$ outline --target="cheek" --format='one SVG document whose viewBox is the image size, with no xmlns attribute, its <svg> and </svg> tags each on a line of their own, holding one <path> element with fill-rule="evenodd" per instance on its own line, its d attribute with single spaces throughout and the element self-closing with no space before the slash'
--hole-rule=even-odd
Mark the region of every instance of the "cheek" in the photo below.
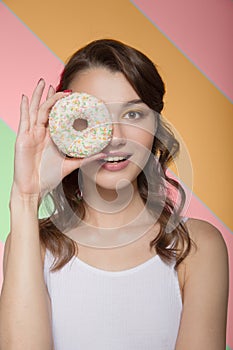
<svg viewBox="0 0 233 350">
<path fill-rule="evenodd" d="M 141 124 L 139 121 L 138 125 L 125 125 L 125 130 L 124 132 L 126 139 L 133 142 L 139 146 L 141 145 L 142 148 L 146 148 L 150 150 L 152 149 L 152 146 L 154 141 L 154 137 L 156 133 L 157 127 L 157 123 L 155 118 L 154 115 L 152 116 L 147 118 L 142 121 Z"/>
<path fill-rule="evenodd" d="M 153 143 L 154 137 L 153 133 L 150 132 L 143 129 L 137 128 L 132 128 L 126 133 L 127 137 L 127 140 L 131 141 L 140 147 L 140 144 L 142 148 L 146 148 L 150 150 L 151 150 Z"/>
<path fill-rule="evenodd" d="M 131 157 L 131 161 L 133 165 L 133 168 L 141 172 L 144 168 L 147 163 L 150 156 L 154 139 L 154 136 L 150 133 L 143 130 L 136 129 L 138 130 L 136 131 L 135 129 L 133 133 L 129 133 L 127 139 L 129 145 L 132 150 L 133 156 Z"/>
</svg>

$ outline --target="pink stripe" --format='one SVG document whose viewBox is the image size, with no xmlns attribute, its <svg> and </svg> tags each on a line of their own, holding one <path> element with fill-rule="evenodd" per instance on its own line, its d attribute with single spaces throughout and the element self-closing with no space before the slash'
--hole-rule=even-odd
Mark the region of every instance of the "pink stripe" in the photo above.
<svg viewBox="0 0 233 350">
<path fill-rule="evenodd" d="M 226 96 L 233 100 L 233 42 L 232 38 L 233 34 L 233 2 L 229 0 L 214 1 L 212 0 L 197 0 L 193 1 L 179 0 L 133 0 L 132 2 L 182 51 Z M 151 38 L 151 44 L 156 45 L 152 38 Z"/>
<path fill-rule="evenodd" d="M 0 30 L 1 56 L 0 75 L 1 79 L 0 90 L 1 97 L 0 112 L 0 116 L 13 130 L 17 129 L 19 117 L 19 106 L 22 93 L 30 96 L 39 78 L 43 77 L 48 84 L 57 84 L 60 73 L 63 67 L 62 62 L 51 53 L 47 47 L 26 27 L 0 2 Z"/>
</svg>

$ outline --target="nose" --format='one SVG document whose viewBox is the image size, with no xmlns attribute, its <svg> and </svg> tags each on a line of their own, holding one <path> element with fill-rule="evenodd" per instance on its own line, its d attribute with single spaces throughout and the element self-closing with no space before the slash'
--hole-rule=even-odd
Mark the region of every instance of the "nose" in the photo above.
<svg viewBox="0 0 233 350">
<path fill-rule="evenodd" d="M 123 126 L 118 122 L 114 122 L 112 126 L 113 128 L 112 134 L 112 138 L 110 144 L 115 147 L 119 145 L 124 145 L 126 143 L 126 139 L 124 135 L 123 128 Z"/>
</svg>

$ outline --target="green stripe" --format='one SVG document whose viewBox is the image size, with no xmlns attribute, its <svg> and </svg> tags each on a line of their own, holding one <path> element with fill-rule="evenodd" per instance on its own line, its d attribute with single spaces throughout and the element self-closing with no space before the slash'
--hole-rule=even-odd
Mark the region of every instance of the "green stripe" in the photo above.
<svg viewBox="0 0 233 350">
<path fill-rule="evenodd" d="M 9 232 L 10 226 L 9 203 L 10 193 L 12 183 L 13 175 L 14 146 L 16 137 L 15 133 L 0 119 L 0 228 L 1 226 L 0 233 L 0 241 L 5 242 L 7 236 Z"/>
</svg>

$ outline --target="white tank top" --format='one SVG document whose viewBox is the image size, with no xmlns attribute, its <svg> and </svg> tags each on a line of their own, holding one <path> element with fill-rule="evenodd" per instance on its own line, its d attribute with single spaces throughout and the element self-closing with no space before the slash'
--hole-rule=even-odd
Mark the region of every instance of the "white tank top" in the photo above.
<svg viewBox="0 0 233 350">
<path fill-rule="evenodd" d="M 53 258 L 50 252 L 46 251 L 44 270 L 45 279 L 51 299 L 52 315 L 52 326 L 55 350 L 174 350 L 179 327 L 182 309 L 182 302 L 177 273 L 172 266 L 165 264 L 158 255 L 135 267 L 121 271 L 106 271 L 91 266 L 76 257 L 72 258 L 62 269 L 56 272 L 49 271 Z"/>
</svg>

